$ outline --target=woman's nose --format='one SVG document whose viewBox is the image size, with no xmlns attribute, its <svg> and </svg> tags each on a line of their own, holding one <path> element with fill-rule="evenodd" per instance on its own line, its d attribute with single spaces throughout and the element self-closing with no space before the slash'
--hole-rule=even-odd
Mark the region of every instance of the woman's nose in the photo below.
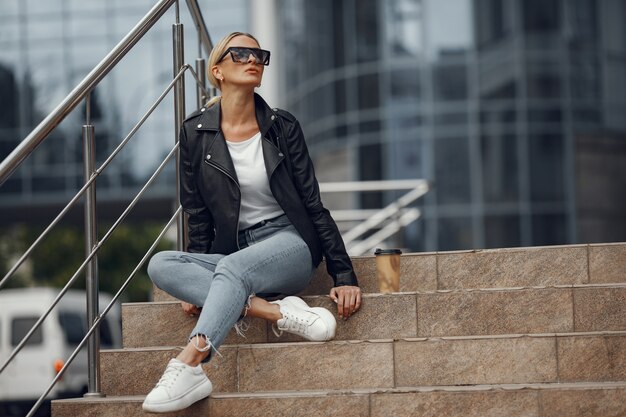
<svg viewBox="0 0 626 417">
<path fill-rule="evenodd" d="M 246 62 L 251 62 L 253 59 L 254 63 L 257 63 L 257 60 L 255 56 L 251 53 L 248 58 L 248 61 Z"/>
</svg>

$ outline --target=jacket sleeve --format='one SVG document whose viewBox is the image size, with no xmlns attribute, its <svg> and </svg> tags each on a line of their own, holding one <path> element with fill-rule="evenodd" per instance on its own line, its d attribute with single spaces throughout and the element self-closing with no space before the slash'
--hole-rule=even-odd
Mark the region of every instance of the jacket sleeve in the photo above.
<svg viewBox="0 0 626 417">
<path fill-rule="evenodd" d="M 180 132 L 179 138 L 180 160 L 179 171 L 180 169 L 180 201 L 184 212 L 188 214 L 188 240 L 187 251 L 197 253 L 208 253 L 210 249 L 215 236 L 213 220 L 211 213 L 204 203 L 201 197 L 198 189 L 191 159 L 192 155 L 185 131 L 185 126 L 183 125 Z"/>
<path fill-rule="evenodd" d="M 319 186 L 315 174 L 313 164 L 308 152 L 303 133 L 298 121 L 294 120 L 289 129 L 286 139 L 289 155 L 292 161 L 293 178 L 301 198 L 314 225 L 321 243 L 325 257 L 328 272 L 335 282 L 335 286 L 349 285 L 358 286 L 358 282 L 352 264 L 337 226 L 329 212 L 323 205 L 320 197 Z"/>
</svg>

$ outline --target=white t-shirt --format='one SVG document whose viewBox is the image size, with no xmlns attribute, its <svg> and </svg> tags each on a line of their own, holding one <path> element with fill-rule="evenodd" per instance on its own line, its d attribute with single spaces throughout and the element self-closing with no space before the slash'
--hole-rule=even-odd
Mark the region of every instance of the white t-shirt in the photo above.
<svg viewBox="0 0 626 417">
<path fill-rule="evenodd" d="M 237 175 L 241 192 L 241 203 L 239 221 L 239 229 L 242 230 L 264 220 L 280 216 L 284 212 L 277 202 L 270 189 L 269 182 L 265 166 L 262 148 L 261 133 L 257 132 L 254 136 L 247 140 L 236 142 L 226 141 Z"/>
</svg>

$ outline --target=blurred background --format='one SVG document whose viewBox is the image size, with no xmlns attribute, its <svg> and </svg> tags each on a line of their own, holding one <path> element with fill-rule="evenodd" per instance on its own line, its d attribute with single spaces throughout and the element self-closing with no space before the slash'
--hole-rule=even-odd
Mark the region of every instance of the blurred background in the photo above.
<svg viewBox="0 0 626 417">
<path fill-rule="evenodd" d="M 432 187 L 415 205 L 422 215 L 387 242 L 413 252 L 624 241 L 626 233 L 626 0 L 229 0 L 199 0 L 213 43 L 233 30 L 252 32 L 273 55 L 260 91 L 271 106 L 289 109 L 301 122 L 320 182 L 402 179 L 427 179 Z M 2 0 L 0 12 L 0 159 L 5 158 L 153 6 L 150 0 Z M 81 131 L 85 106 L 79 106 L 0 189 L 0 272 L 4 273 L 83 184 Z M 172 78 L 172 28 L 175 12 L 171 10 L 92 93 L 98 164 L 110 154 Z M 98 213 L 101 235 L 117 217 L 174 144 L 173 100 L 170 95 L 98 181 Z M 176 185 L 172 163 L 98 257 L 101 289 L 114 293 L 172 213 Z M 82 207 L 77 208 L 20 270 L 8 286 L 63 285 L 84 258 Z M 323 199 L 332 208 L 380 208 L 402 195 L 396 191 L 330 194 Z M 183 1 L 180 15 L 185 28 L 186 62 L 193 63 L 198 54 L 198 39 Z M 145 274 L 132 285 L 125 299 L 136 301 L 148 299 L 151 285 Z M 187 114 L 195 109 L 195 86 L 187 78 Z M 173 248 L 171 240 L 162 242 L 160 249 Z"/>
</svg>

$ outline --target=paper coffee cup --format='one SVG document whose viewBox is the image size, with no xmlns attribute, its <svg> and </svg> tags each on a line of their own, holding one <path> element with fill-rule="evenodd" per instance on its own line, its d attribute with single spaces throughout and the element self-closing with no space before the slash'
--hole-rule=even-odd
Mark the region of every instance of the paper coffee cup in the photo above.
<svg viewBox="0 0 626 417">
<path fill-rule="evenodd" d="M 399 282 L 400 272 L 400 256 L 402 252 L 400 249 L 383 249 L 377 248 L 375 252 L 377 278 L 379 285 L 379 292 L 382 293 L 399 292 L 400 288 Z"/>
</svg>

